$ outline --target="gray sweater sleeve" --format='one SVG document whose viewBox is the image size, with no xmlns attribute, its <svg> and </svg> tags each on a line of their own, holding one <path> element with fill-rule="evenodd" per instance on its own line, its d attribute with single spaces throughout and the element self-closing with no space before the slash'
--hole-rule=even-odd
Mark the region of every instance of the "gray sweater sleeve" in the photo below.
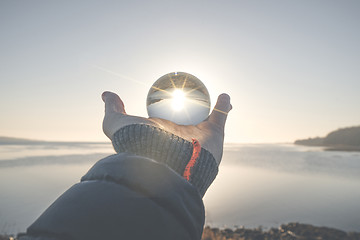
<svg viewBox="0 0 360 240">
<path fill-rule="evenodd" d="M 113 135 L 112 142 L 114 148 L 117 153 L 126 152 L 150 158 L 158 162 L 165 164 L 182 176 L 187 165 L 192 155 L 193 149 L 193 144 L 188 141 L 162 129 L 153 126 L 142 124 L 133 124 L 124 127 L 119 130 Z M 200 154 L 191 172 L 189 182 L 197 188 L 202 197 L 215 178 L 218 172 L 218 167 L 212 154 L 202 147 Z"/>
</svg>

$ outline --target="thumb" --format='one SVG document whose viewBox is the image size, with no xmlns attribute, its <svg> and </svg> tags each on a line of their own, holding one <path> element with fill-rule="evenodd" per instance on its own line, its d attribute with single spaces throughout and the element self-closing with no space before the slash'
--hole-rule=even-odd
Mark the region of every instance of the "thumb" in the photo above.
<svg viewBox="0 0 360 240">
<path fill-rule="evenodd" d="M 106 91 L 102 94 L 102 100 L 104 101 L 105 105 L 105 113 L 117 112 L 118 113 L 126 114 L 123 102 L 122 101 L 118 95 L 112 92 Z"/>
<path fill-rule="evenodd" d="M 217 102 L 212 112 L 209 117 L 208 121 L 212 122 L 212 123 L 216 124 L 221 127 L 224 127 L 228 113 L 232 108 L 232 106 L 230 103 L 230 96 L 227 94 L 224 93 L 218 96 Z"/>
</svg>

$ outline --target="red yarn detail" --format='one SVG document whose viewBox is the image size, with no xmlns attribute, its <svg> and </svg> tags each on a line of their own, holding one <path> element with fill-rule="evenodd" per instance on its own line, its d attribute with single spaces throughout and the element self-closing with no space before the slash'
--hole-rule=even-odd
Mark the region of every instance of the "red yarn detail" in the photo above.
<svg viewBox="0 0 360 240">
<path fill-rule="evenodd" d="M 200 145 L 199 141 L 194 138 L 192 138 L 193 150 L 192 156 L 190 160 L 186 166 L 183 175 L 183 177 L 188 181 L 190 180 L 191 172 L 192 169 L 199 157 L 201 149 L 201 145 Z"/>
</svg>

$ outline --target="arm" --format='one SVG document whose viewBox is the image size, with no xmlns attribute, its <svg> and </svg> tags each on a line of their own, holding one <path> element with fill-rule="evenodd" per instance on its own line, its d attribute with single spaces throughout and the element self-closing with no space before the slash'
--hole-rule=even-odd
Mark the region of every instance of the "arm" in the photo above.
<svg viewBox="0 0 360 240">
<path fill-rule="evenodd" d="M 218 165 L 221 161 L 225 122 L 227 113 L 231 108 L 228 95 L 220 95 L 214 111 L 205 121 L 195 126 L 180 126 L 166 120 L 150 118 L 149 119 L 127 115 L 122 102 L 115 93 L 105 92 L 102 96 L 105 103 L 105 115 L 103 126 L 105 134 L 111 139 L 117 154 L 109 156 L 96 163 L 82 179 L 59 197 L 27 230 L 27 234 L 19 239 L 24 240 L 111 239 L 201 239 L 205 215 L 204 208 L 201 197 L 216 176 Z M 195 163 L 188 165 L 193 161 L 195 155 Z M 192 138 L 197 139 L 194 143 Z"/>
</svg>

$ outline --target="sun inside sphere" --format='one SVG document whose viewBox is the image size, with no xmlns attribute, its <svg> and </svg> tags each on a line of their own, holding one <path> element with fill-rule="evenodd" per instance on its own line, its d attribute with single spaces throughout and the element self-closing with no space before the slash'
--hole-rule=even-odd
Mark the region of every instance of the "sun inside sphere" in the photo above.
<svg viewBox="0 0 360 240">
<path fill-rule="evenodd" d="M 184 103 L 186 98 L 185 94 L 182 90 L 178 89 L 175 89 L 172 94 L 172 106 L 173 110 L 178 111 L 182 110 L 184 107 Z"/>
<path fill-rule="evenodd" d="M 174 72 L 165 75 L 158 79 L 152 86 L 149 91 L 147 98 L 147 109 L 149 117 L 166 119 L 181 125 L 195 125 L 206 119 L 210 111 L 210 97 L 208 91 L 203 83 L 197 78 L 189 73 L 179 72 Z"/>
</svg>

